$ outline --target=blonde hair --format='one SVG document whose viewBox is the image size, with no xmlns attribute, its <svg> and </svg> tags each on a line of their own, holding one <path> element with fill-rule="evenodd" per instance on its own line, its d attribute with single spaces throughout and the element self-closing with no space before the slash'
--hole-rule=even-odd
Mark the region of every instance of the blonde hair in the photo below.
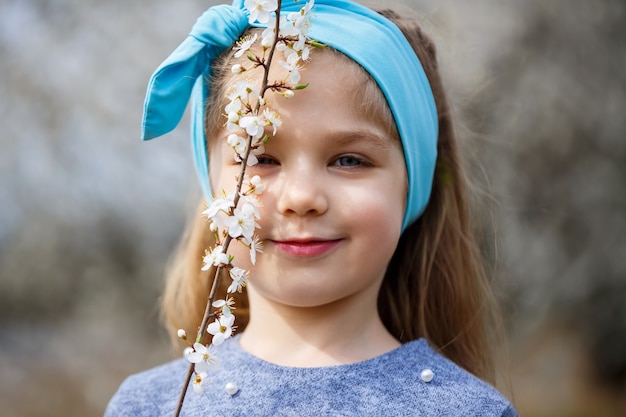
<svg viewBox="0 0 626 417">
<path fill-rule="evenodd" d="M 424 337 L 439 351 L 460 366 L 487 381 L 494 382 L 494 368 L 489 335 L 490 317 L 496 310 L 494 301 L 471 225 L 466 192 L 468 182 L 460 162 L 450 110 L 439 75 L 434 44 L 413 20 L 403 19 L 390 10 L 380 12 L 394 22 L 403 32 L 418 56 L 427 74 L 435 97 L 439 118 L 438 158 L 430 202 L 422 216 L 403 233 L 390 263 L 379 294 L 378 310 L 385 326 L 399 341 L 405 342 Z M 162 318 L 173 336 L 176 329 L 182 328 L 194 335 L 204 312 L 213 271 L 201 271 L 202 255 L 213 244 L 207 221 L 197 213 L 189 224 L 169 270 L 162 302 Z M 334 51 L 354 69 L 358 97 L 366 116 L 379 118 L 383 126 L 389 126 L 390 137 L 398 137 L 393 118 L 383 95 L 370 75 L 350 59 Z M 226 56 L 215 62 L 211 82 L 211 96 L 207 105 L 206 120 L 207 137 L 213 137 L 224 122 L 222 112 L 227 84 L 231 77 L 229 69 L 233 62 Z M 248 303 L 245 292 L 236 296 L 238 330 L 244 330 L 248 319 Z M 224 293 L 228 280 L 222 280 Z"/>
</svg>

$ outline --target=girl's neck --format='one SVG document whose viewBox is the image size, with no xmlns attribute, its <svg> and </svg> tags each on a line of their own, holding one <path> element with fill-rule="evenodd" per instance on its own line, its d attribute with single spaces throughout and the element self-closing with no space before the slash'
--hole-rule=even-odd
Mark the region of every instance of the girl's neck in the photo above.
<svg viewBox="0 0 626 417">
<path fill-rule="evenodd" d="M 295 307 L 272 302 L 256 294 L 253 289 L 249 287 L 250 307 L 250 321 L 240 340 L 242 348 L 255 356 L 277 365 L 297 367 L 317 367 L 353 363 L 373 358 L 398 347 L 400 343 L 386 330 L 377 312 L 375 300 L 367 302 L 361 299 L 357 302 L 351 299 L 340 300 L 324 306 L 308 307 Z"/>
</svg>

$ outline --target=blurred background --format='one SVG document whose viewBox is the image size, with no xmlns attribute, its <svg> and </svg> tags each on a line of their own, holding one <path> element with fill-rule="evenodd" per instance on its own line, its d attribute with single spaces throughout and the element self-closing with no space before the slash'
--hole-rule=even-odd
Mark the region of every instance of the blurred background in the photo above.
<svg viewBox="0 0 626 417">
<path fill-rule="evenodd" d="M 158 299 L 163 283 L 163 269 L 200 194 L 191 165 L 186 119 L 178 130 L 162 139 L 141 144 L 139 134 L 143 97 L 149 75 L 186 35 L 197 17 L 216 1 L 133 0 L 0 0 L 0 402 L 3 416 L 99 416 L 125 376 L 172 358 L 167 336 L 158 323 Z M 461 123 L 463 146 L 479 178 L 476 196 L 496 225 L 497 245 L 491 249 L 496 290 L 503 303 L 510 354 L 509 360 L 514 400 L 523 416 L 626 416 L 626 70 L 626 4 L 621 0 L 476 0 L 469 2 L 446 0 L 405 0 L 397 9 L 424 17 L 439 46 L 443 73 Z"/>
</svg>

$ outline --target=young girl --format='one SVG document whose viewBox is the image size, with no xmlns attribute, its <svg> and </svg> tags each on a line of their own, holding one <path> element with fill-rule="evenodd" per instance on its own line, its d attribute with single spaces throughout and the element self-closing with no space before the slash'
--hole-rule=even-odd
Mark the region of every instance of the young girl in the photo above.
<svg viewBox="0 0 626 417">
<path fill-rule="evenodd" d="M 259 198 L 259 240 L 264 246 L 253 265 L 244 246 L 235 244 L 229 250 L 241 267 L 250 271 L 249 283 L 235 303 L 238 333 L 230 338 L 230 323 L 222 323 L 223 342 L 211 355 L 219 356 L 220 368 L 209 371 L 202 395 L 188 394 L 182 408 L 182 415 L 239 416 L 517 416 L 515 409 L 489 383 L 495 382 L 489 335 L 492 300 L 472 233 L 467 208 L 466 181 L 461 168 L 450 113 L 438 73 L 434 46 L 415 23 L 388 11 L 378 13 L 346 0 L 317 0 L 312 10 L 309 37 L 327 46 L 315 49 L 299 73 L 307 87 L 288 98 L 274 92 L 265 96 L 283 120 L 279 130 L 255 156 L 258 162 L 248 168 L 248 176 L 260 175 L 266 188 Z M 192 95 L 192 140 L 196 166 L 205 193 L 234 188 L 240 167 L 226 139 L 225 97 L 238 78 L 230 69 L 248 62 L 245 52 L 234 58 L 231 49 L 245 31 L 250 41 L 263 30 L 249 27 L 249 14 L 238 0 L 231 6 L 212 7 L 198 20 L 189 37 L 156 72 L 149 86 L 144 123 L 144 138 L 149 139 L 174 129 Z M 204 250 L 215 245 L 211 225 L 199 214 L 189 227 L 170 272 L 163 300 L 163 316 L 173 334 L 180 328 L 193 335 L 201 322 L 214 271 L 202 271 Z M 156 416 L 173 414 L 190 361 L 183 358 L 126 379 L 110 403 L 106 415 Z M 297 11 L 302 6 L 285 0 L 282 10 Z M 269 74 L 281 78 L 284 70 L 278 65 Z M 247 77 L 258 81 L 264 73 L 254 70 Z M 264 13 L 263 2 L 249 2 L 259 6 L 254 13 Z"/>
</svg>

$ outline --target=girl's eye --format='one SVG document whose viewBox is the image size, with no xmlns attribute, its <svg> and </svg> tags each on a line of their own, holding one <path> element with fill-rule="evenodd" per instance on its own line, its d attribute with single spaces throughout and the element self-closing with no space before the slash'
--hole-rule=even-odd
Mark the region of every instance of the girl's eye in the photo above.
<svg viewBox="0 0 626 417">
<path fill-rule="evenodd" d="M 336 159 L 334 165 L 337 165 L 343 167 L 357 167 L 363 165 L 364 163 L 361 159 L 355 156 L 347 155 L 346 156 L 342 156 Z"/>
<path fill-rule="evenodd" d="M 271 157 L 267 155 L 259 155 L 258 157 L 257 155 L 258 164 L 261 165 L 275 165 L 279 163 L 274 159 Z"/>
</svg>

